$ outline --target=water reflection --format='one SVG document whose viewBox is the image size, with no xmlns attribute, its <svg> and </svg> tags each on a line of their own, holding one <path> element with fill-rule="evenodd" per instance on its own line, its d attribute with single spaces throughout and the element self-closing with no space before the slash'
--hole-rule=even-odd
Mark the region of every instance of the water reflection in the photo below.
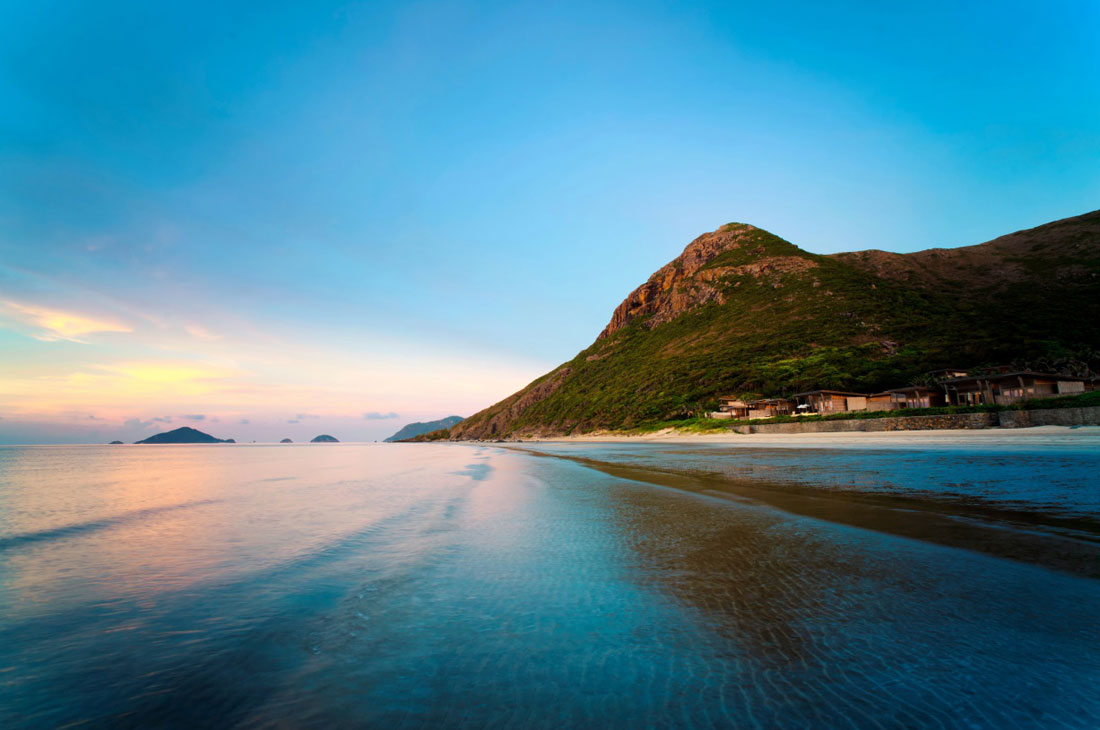
<svg viewBox="0 0 1100 730">
<path fill-rule="evenodd" d="M 556 727 L 1096 727 L 1100 722 L 1099 583 L 986 556 L 795 516 L 755 503 L 729 502 L 624 479 L 564 460 L 540 458 L 493 448 L 439 445 L 25 450 L 0 457 L 0 500 L 11 507 L 0 541 L 0 724 L 6 727 Z"/>
<path fill-rule="evenodd" d="M 649 567 L 647 585 L 656 581 L 685 605 L 698 610 L 735 651 L 737 671 L 720 690 L 757 727 L 1041 727 L 1064 720 L 1079 728 L 1096 723 L 1100 709 L 1095 689 L 1100 669 L 1094 638 L 1100 633 L 1096 583 L 972 554 L 856 530 L 822 526 L 814 521 L 742 506 L 732 510 L 705 498 L 683 498 L 670 505 L 669 497 L 644 490 L 615 490 L 611 496 L 622 532 L 640 537 L 630 542 Z M 1056 707 L 1077 708 L 1058 718 Z"/>
<path fill-rule="evenodd" d="M 1093 465 L 1100 467 L 1100 453 L 1090 449 L 1059 451 L 1049 459 L 1038 459 L 1034 453 L 999 454 L 996 459 L 1015 480 L 1046 485 L 1040 492 L 1049 495 L 1048 473 L 1053 472 L 1072 485 L 1055 509 L 1042 501 L 1013 502 L 976 496 L 988 454 L 976 454 L 964 449 L 903 453 L 906 463 L 918 463 L 922 455 L 933 467 L 912 469 L 913 486 L 899 490 L 891 482 L 865 483 L 859 491 L 839 488 L 825 476 L 818 482 L 806 476 L 821 473 L 801 468 L 781 472 L 779 463 L 803 464 L 817 460 L 813 449 L 808 453 L 787 449 L 635 445 L 542 444 L 508 448 L 521 452 L 570 460 L 613 476 L 718 497 L 742 504 L 771 505 L 787 512 L 1018 560 L 1086 577 L 1100 578 L 1100 506 L 1094 507 Z M 899 453 L 843 449 L 829 454 L 830 474 L 868 468 L 867 459 L 895 461 Z M 934 491 L 934 476 L 945 463 L 951 464 L 955 487 L 966 485 L 966 498 L 958 498 L 949 490 Z M 765 463 L 767 478 L 745 475 L 746 470 L 730 465 L 752 459 Z M 1000 491 L 1022 489 L 1009 484 Z"/>
</svg>

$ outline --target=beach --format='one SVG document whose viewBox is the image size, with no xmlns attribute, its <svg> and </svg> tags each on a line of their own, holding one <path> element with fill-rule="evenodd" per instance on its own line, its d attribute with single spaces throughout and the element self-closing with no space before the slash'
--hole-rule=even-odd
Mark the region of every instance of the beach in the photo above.
<svg viewBox="0 0 1100 730">
<path fill-rule="evenodd" d="M 625 434 L 609 432 L 598 432 L 572 436 L 562 436 L 544 439 L 518 439 L 522 441 L 544 442 L 613 443 L 707 443 L 751 447 L 766 446 L 783 447 L 851 447 L 904 448 L 932 445 L 1026 447 L 1030 445 L 1059 444 L 1100 448 L 1100 426 L 1038 426 L 1018 429 L 956 429 L 862 432 L 835 432 L 788 434 L 783 433 L 771 434 L 764 433 L 742 434 L 730 431 L 719 433 L 703 433 L 679 431 L 671 428 L 644 434 Z"/>
</svg>

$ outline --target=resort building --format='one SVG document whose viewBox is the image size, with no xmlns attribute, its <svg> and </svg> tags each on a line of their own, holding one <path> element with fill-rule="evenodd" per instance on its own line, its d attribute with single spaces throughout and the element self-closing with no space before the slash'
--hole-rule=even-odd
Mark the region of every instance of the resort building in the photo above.
<svg viewBox="0 0 1100 730">
<path fill-rule="evenodd" d="M 796 402 L 796 410 L 800 413 L 814 413 L 825 415 L 834 413 L 867 410 L 868 395 L 864 394 L 829 390 L 817 390 L 808 392 L 796 394 L 793 397 Z"/>
<path fill-rule="evenodd" d="M 873 411 L 880 411 L 893 410 L 904 407 L 904 397 L 894 393 L 893 391 L 883 391 L 885 392 L 871 394 L 867 397 L 866 406 L 866 410 Z"/>
<path fill-rule="evenodd" d="M 749 417 L 749 405 L 737 397 L 729 396 L 719 397 L 719 410 L 709 414 L 710 418 L 725 419 L 744 419 Z"/>
<path fill-rule="evenodd" d="M 1032 372 L 1012 372 L 948 379 L 941 382 L 947 402 L 952 405 L 1009 405 L 1025 400 L 1046 398 L 1081 393 L 1086 390 L 1084 378 Z"/>
<path fill-rule="evenodd" d="M 943 389 L 925 386 L 912 386 L 905 388 L 898 388 L 870 395 L 867 399 L 867 410 L 875 411 L 880 410 L 895 410 L 909 408 L 926 408 L 944 406 L 946 402 Z"/>
<path fill-rule="evenodd" d="M 780 398 L 773 398 L 771 399 L 761 399 L 748 402 L 749 411 L 748 415 L 748 419 L 767 418 L 782 415 L 793 415 L 796 411 L 796 403 L 792 399 Z"/>
<path fill-rule="evenodd" d="M 780 415 L 789 415 L 795 413 L 795 402 L 790 399 L 781 398 L 761 399 L 745 401 L 732 396 L 719 397 L 719 410 L 710 414 L 711 418 L 726 419 L 750 419 L 769 418 Z"/>
<path fill-rule="evenodd" d="M 827 415 L 846 412 L 933 408 L 942 406 L 1009 405 L 1028 400 L 1076 394 L 1100 389 L 1100 377 L 1083 377 L 1025 371 L 1011 372 L 1011 368 L 1002 366 L 988 370 L 988 374 L 972 375 L 961 369 L 944 369 L 928 374 L 935 385 L 917 385 L 893 389 L 868 395 L 860 393 L 831 390 L 817 390 L 795 394 L 789 398 L 772 398 L 745 400 L 732 396 L 720 397 L 718 411 L 708 414 L 713 418 L 744 420 L 770 418 L 783 415 Z"/>
</svg>

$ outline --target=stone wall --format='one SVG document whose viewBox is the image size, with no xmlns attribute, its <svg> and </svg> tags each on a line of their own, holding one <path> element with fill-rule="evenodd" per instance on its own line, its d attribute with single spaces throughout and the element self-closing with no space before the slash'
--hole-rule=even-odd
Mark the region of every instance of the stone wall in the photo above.
<svg viewBox="0 0 1100 730">
<path fill-rule="evenodd" d="M 1012 428 L 1047 425 L 1073 426 L 1078 425 L 1100 425 L 1100 407 L 1007 411 L 886 418 L 819 421 L 802 421 L 766 424 L 751 424 L 733 427 L 736 432 L 744 434 L 762 433 L 791 434 L 837 432 L 872 432 L 914 430 Z"/>
<path fill-rule="evenodd" d="M 1100 425 L 1100 405 L 1091 407 L 1011 411 L 1003 411 L 997 414 L 999 418 L 999 426 L 1007 428 L 1018 428 L 1049 425 L 1066 426 L 1091 425 Z"/>
</svg>

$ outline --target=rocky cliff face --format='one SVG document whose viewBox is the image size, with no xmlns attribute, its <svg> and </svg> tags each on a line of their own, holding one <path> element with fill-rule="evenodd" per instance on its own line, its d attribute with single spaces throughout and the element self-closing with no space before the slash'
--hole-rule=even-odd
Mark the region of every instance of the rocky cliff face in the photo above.
<svg viewBox="0 0 1100 730">
<path fill-rule="evenodd" d="M 811 259 L 800 255 L 769 255 L 768 247 L 761 244 L 761 235 L 771 235 L 749 224 L 731 223 L 715 231 L 701 235 L 689 244 L 681 255 L 652 275 L 648 281 L 633 291 L 613 312 L 610 322 L 596 339 L 602 339 L 618 331 L 635 319 L 646 318 L 645 326 L 651 329 L 705 304 L 712 303 L 723 304 L 727 299 L 721 283 L 724 279 L 747 274 L 757 279 L 771 274 L 805 270 L 817 265 Z M 722 256 L 740 262 L 735 266 L 711 266 Z"/>
<path fill-rule="evenodd" d="M 824 256 L 811 254 L 757 227 L 733 223 L 696 238 L 674 259 L 626 297 L 591 347 L 520 391 L 451 428 L 452 439 L 547 436 L 637 425 L 698 414 L 713 407 L 719 394 L 774 396 L 821 387 L 868 392 L 909 384 L 926 372 L 940 368 L 1042 362 L 1100 369 L 1100 215 L 1099 211 L 1001 237 L 981 245 L 904 254 L 870 251 Z"/>
</svg>

